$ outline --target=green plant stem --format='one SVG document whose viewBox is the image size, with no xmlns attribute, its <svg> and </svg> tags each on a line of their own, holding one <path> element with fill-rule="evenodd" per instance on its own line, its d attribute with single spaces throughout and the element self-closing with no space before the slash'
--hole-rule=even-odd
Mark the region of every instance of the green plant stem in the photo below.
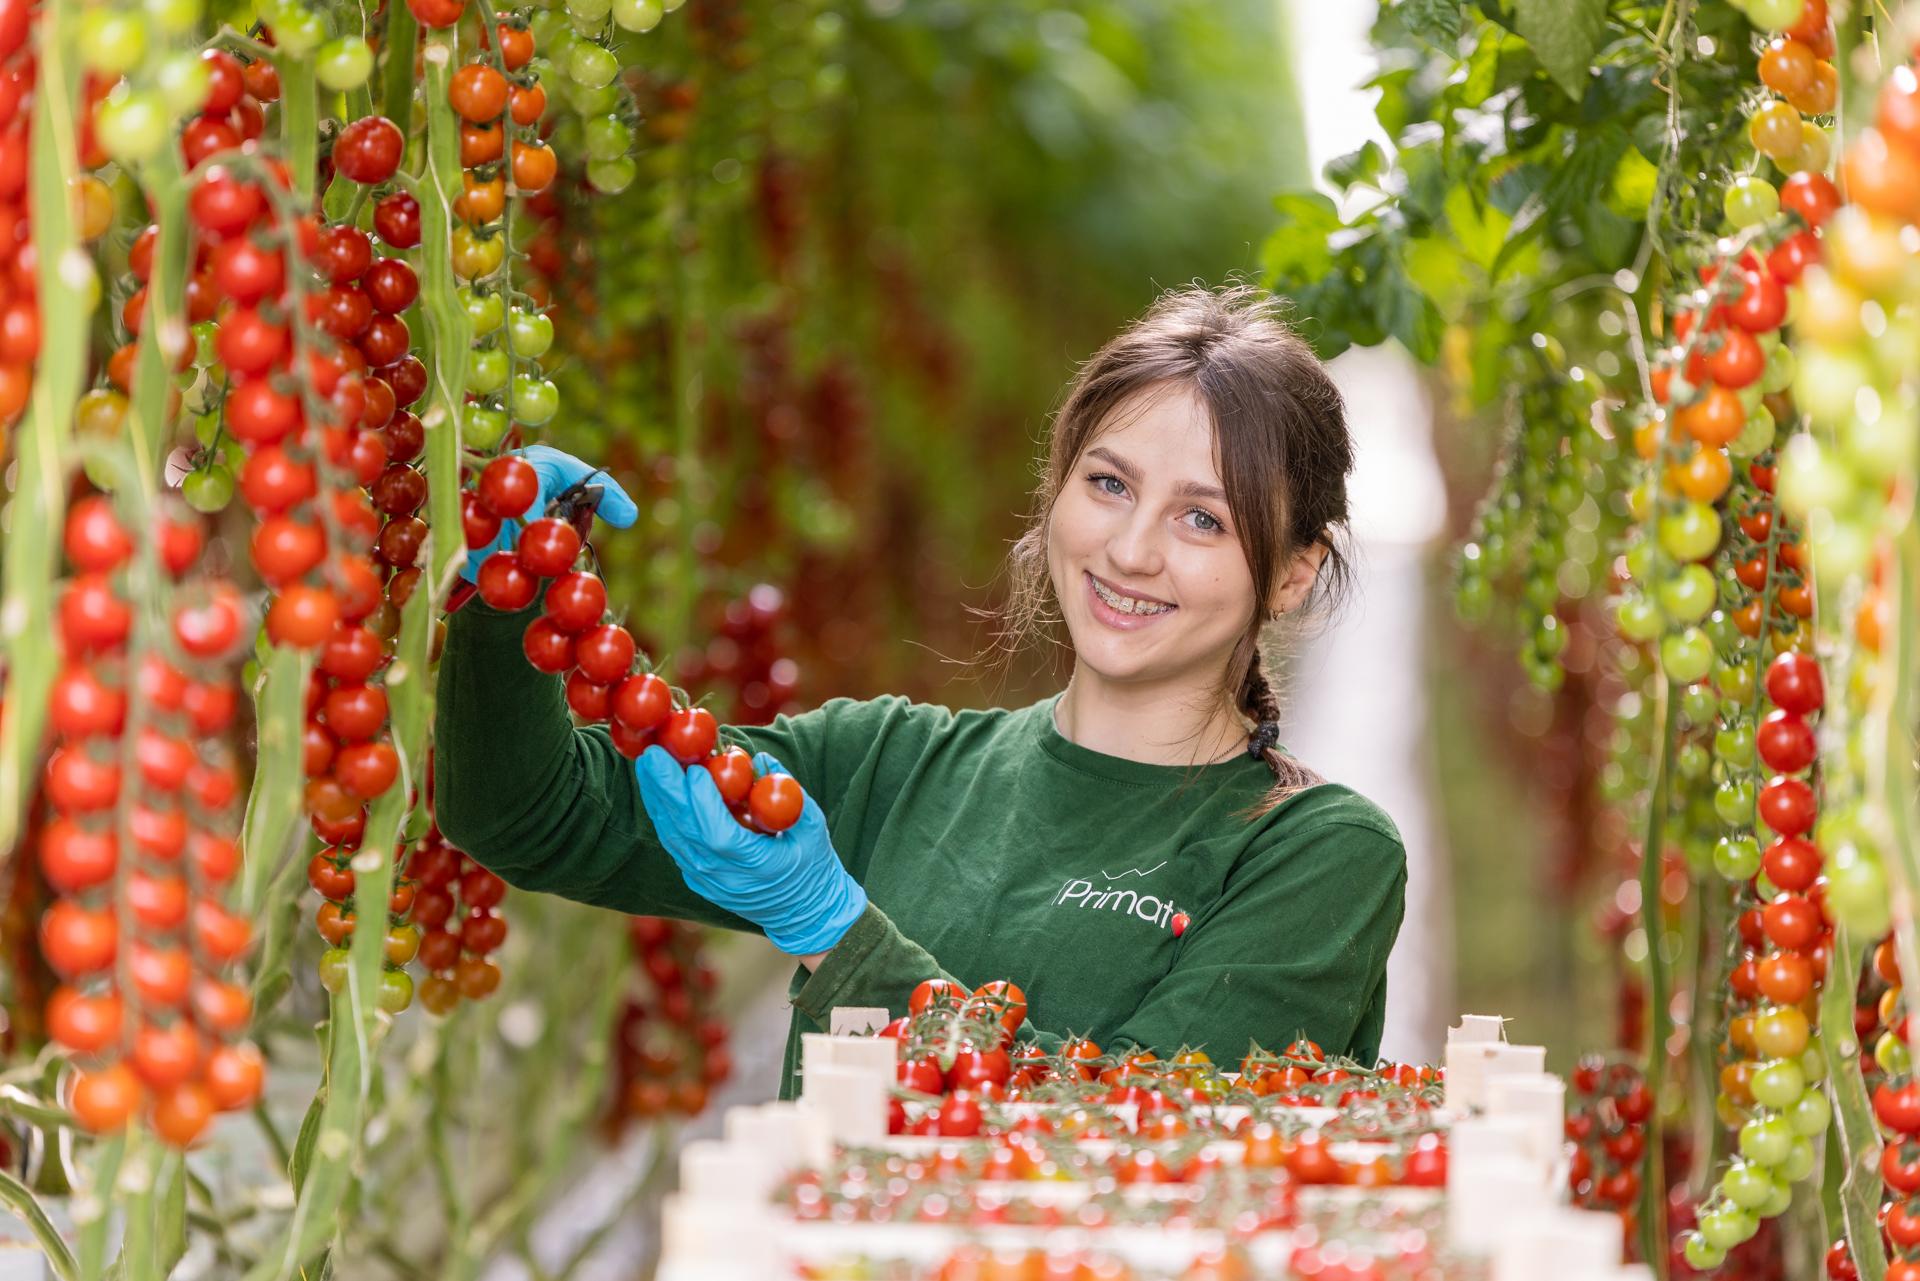
<svg viewBox="0 0 1920 1281">
<path fill-rule="evenodd" d="M 389 4 L 388 9 L 385 49 L 385 78 L 383 88 L 383 114 L 398 126 L 403 136 L 410 134 L 418 31 L 417 22 L 410 9 L 403 4 Z"/>
<path fill-rule="evenodd" d="M 25 417 L 14 429 L 17 451 L 15 488 L 0 574 L 0 654 L 7 667 L 7 711 L 0 718 L 0 858 L 17 849 L 27 801 L 33 792 L 42 730 L 57 657 L 52 640 L 53 582 L 64 517 L 73 415 L 86 370 L 88 313 L 80 306 L 43 308 L 41 348 Z M 71 298 L 75 290 L 61 278 L 61 266 L 81 255 L 68 186 L 77 173 L 75 107 L 79 69 L 71 60 L 70 26 L 77 13 L 73 5 L 52 5 L 41 8 L 29 165 L 29 206 L 37 254 L 36 278 L 39 298 Z"/>
<path fill-rule="evenodd" d="M 1861 1281 L 1883 1281 L 1887 1269 L 1878 1218 L 1882 1187 L 1879 1170 L 1880 1137 L 1858 1064 L 1860 1049 L 1853 1024 L 1854 992 L 1846 977 L 1858 974 L 1860 954 L 1844 926 L 1836 927 L 1829 967 L 1830 980 L 1821 991 L 1819 1009 L 1822 1056 L 1827 1068 L 1825 1084 L 1835 1117 L 1828 1141 L 1838 1143 L 1843 1174 L 1838 1199 L 1845 1234 Z"/>
<path fill-rule="evenodd" d="M 280 56 L 275 61 L 282 88 L 281 111 L 281 151 L 291 173 L 294 197 L 303 210 L 312 206 L 318 159 L 318 114 L 314 64 L 312 58 Z"/>
<path fill-rule="evenodd" d="M 1662 1099 L 1671 1022 L 1668 967 L 1662 948 L 1665 932 L 1662 911 L 1661 885 L 1664 869 L 1664 832 L 1672 769 L 1671 759 L 1678 722 L 1678 699 L 1664 672 L 1655 678 L 1659 681 L 1655 719 L 1658 730 L 1655 782 L 1651 793 L 1640 868 L 1642 927 L 1646 935 L 1649 1000 L 1649 1038 L 1645 1079 L 1654 1104 L 1648 1122 L 1642 1173 L 1641 1227 L 1644 1257 L 1659 1278 L 1667 1276 L 1666 1192 L 1664 1182 L 1664 1123 Z"/>
<path fill-rule="evenodd" d="M 59 1281 L 79 1281 L 79 1267 L 71 1251 L 31 1190 L 11 1173 L 0 1169 L 0 1202 L 28 1226 Z"/>
</svg>

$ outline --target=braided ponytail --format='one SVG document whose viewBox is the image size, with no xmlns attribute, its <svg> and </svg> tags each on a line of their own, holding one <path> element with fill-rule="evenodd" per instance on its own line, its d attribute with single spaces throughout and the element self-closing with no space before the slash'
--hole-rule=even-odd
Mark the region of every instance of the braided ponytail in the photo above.
<svg viewBox="0 0 1920 1281">
<path fill-rule="evenodd" d="M 1260 651 L 1255 645 L 1239 693 L 1237 706 L 1256 726 L 1249 736 L 1249 755 L 1263 760 L 1274 775 L 1275 784 L 1245 816 L 1254 819 L 1268 812 L 1293 795 L 1324 782 L 1323 777 L 1277 746 L 1280 709 L 1277 695 L 1265 672 Z"/>
</svg>

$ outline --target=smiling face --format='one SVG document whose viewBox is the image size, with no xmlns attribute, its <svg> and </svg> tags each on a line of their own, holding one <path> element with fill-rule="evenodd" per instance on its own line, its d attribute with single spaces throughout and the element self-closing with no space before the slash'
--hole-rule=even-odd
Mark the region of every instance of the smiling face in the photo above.
<svg viewBox="0 0 1920 1281">
<path fill-rule="evenodd" d="M 1206 407 L 1188 386 L 1149 389 L 1112 416 L 1112 425 L 1093 436 L 1061 487 L 1047 525 L 1047 559 L 1054 591 L 1072 641 L 1077 666 L 1110 684 L 1191 684 L 1200 689 L 1220 680 L 1233 651 L 1253 624 L 1258 593 L 1234 524 L 1215 459 L 1214 432 Z"/>
</svg>

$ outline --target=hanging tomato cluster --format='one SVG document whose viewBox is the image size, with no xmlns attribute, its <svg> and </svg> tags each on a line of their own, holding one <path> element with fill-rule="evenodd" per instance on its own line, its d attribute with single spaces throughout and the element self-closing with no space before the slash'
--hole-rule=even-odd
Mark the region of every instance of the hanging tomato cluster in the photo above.
<svg viewBox="0 0 1920 1281">
<path fill-rule="evenodd" d="M 499 450 L 512 428 L 539 427 L 558 411 L 559 393 L 537 364 L 553 342 L 553 325 L 528 296 L 515 290 L 508 196 L 533 197 L 551 187 L 559 165 L 553 150 L 536 137 L 516 135 L 538 127 L 547 105 L 546 91 L 528 65 L 534 54 L 535 38 L 526 28 L 503 23 L 496 28 L 494 54 L 459 67 L 448 86 L 448 101 L 459 118 L 463 192 L 455 201 L 451 251 L 454 272 L 464 283 L 459 295 L 473 327 L 476 344 L 469 356 L 466 387 L 469 397 L 462 423 L 462 443 L 484 454 Z"/>
<path fill-rule="evenodd" d="M 606 586 L 596 573 L 572 568 L 586 548 L 579 531 L 567 515 L 548 514 L 524 524 L 514 548 L 492 552 L 477 570 L 477 593 L 491 608 L 514 613 L 532 605 L 546 579 L 542 615 L 529 623 L 522 641 L 527 660 L 540 671 L 565 675 L 566 699 L 575 716 L 589 723 L 607 723 L 614 747 L 632 759 L 657 742 L 685 767 L 707 767 L 728 806 L 743 826 L 770 834 L 786 830 L 798 820 L 804 803 L 801 788 L 788 774 L 756 775 L 752 757 L 739 747 L 719 747 L 719 723 L 707 709 L 686 704 L 679 693 L 649 669 L 628 629 L 608 616 Z M 484 547 L 495 538 L 504 522 L 526 516 L 539 492 L 539 477 L 530 463 L 510 454 L 488 462 L 465 501 L 464 516 L 468 548 Z"/>
<path fill-rule="evenodd" d="M 714 1012 L 716 974 L 703 958 L 704 930 L 696 924 L 638 915 L 629 920 L 639 991 L 628 994 L 614 1030 L 615 1099 L 606 1126 L 616 1134 L 629 1122 L 669 1114 L 693 1116 L 705 1109 L 710 1089 L 726 1081 L 733 1071 L 727 1029 Z"/>
<path fill-rule="evenodd" d="M 1653 1112 L 1654 1100 L 1640 1072 L 1630 1064 L 1587 1057 L 1578 1064 L 1569 1081 L 1573 1093 L 1564 1129 L 1569 1143 L 1569 1187 L 1575 1203 L 1583 1208 L 1609 1210 L 1621 1214 L 1627 1239 L 1634 1237 L 1637 1203 L 1641 1187 L 1640 1163 L 1646 1150 L 1646 1124 Z"/>
<path fill-rule="evenodd" d="M 798 665 L 786 653 L 780 637 L 788 616 L 784 592 L 770 583 L 760 583 L 724 606 L 716 632 L 703 648 L 691 652 L 675 666 L 677 673 L 689 686 L 724 684 L 730 697 L 729 724 L 756 725 L 769 724 L 777 713 L 794 710 L 792 702 L 800 676 Z"/>
<path fill-rule="evenodd" d="M 65 526 L 64 547 L 75 575 L 60 594 L 58 620 L 63 662 L 48 699 L 54 750 L 45 767 L 44 794 L 52 814 L 37 836 L 38 865 L 57 896 L 41 921 L 41 950 L 62 981 L 47 1001 L 50 1037 L 83 1064 L 73 1076 L 68 1104 L 81 1125 L 94 1132 L 117 1131 L 143 1110 L 159 1136 L 181 1147 L 195 1140 L 216 1112 L 251 1106 L 263 1081 L 260 1055 L 242 1039 L 253 1011 L 247 989 L 221 977 L 253 940 L 250 923 L 222 906 L 225 890 L 238 870 L 238 778 L 216 740 L 230 727 L 238 703 L 230 661 L 243 640 L 243 605 L 230 584 L 202 577 L 183 579 L 199 560 L 204 537 L 197 521 L 162 515 L 152 531 L 157 561 L 171 584 L 147 583 L 130 535 L 108 499 L 95 495 L 73 504 Z M 134 598 L 156 603 L 169 625 L 163 636 L 136 617 Z"/>
<path fill-rule="evenodd" d="M 40 322 L 36 280 L 37 260 L 32 250 L 28 192 L 32 96 L 36 68 L 35 53 L 29 42 L 33 16 L 29 0 L 0 0 L 0 467 L 10 457 L 8 430 L 26 407 L 31 391 L 33 366 L 40 349 Z M 97 177 L 83 175 L 78 178 L 79 230 L 82 240 L 96 239 L 111 223 L 112 197 Z"/>
<path fill-rule="evenodd" d="M 407 859 L 406 874 L 417 888 L 412 907 L 415 952 L 429 975 L 421 987 L 421 1003 L 434 1014 L 449 1014 L 461 998 L 480 1001 L 498 988 L 502 974 L 492 955 L 505 943 L 509 926 L 499 910 L 507 891 L 506 882 L 447 843 L 435 825 L 417 844 Z"/>
</svg>

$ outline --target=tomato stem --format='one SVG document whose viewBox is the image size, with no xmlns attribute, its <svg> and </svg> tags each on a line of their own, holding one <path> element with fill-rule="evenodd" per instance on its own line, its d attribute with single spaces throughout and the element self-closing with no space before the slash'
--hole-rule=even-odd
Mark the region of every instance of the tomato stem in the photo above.
<svg viewBox="0 0 1920 1281">
<path fill-rule="evenodd" d="M 1672 773 L 1671 759 L 1678 723 L 1678 703 L 1672 681 L 1661 672 L 1658 678 L 1656 719 L 1657 729 L 1655 780 L 1649 801 L 1640 872 L 1642 926 L 1647 948 L 1649 1023 L 1645 1081 L 1653 1103 L 1648 1119 L 1642 1174 L 1641 1220 L 1643 1257 L 1659 1278 L 1668 1275 L 1662 1095 L 1671 1025 L 1668 964 L 1663 948 L 1665 934 L 1661 890 L 1664 877 L 1664 833 Z"/>
</svg>

